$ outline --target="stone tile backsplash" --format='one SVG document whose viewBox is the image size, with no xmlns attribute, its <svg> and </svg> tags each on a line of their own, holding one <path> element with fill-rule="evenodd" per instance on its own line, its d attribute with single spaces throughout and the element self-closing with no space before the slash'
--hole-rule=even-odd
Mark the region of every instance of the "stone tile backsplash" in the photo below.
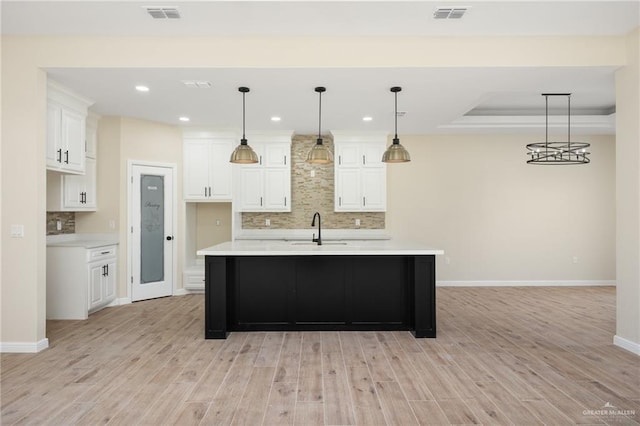
<svg viewBox="0 0 640 426">
<path fill-rule="evenodd" d="M 71 234 L 75 233 L 75 212 L 47 212 L 46 217 L 46 236 L 52 235 Z M 61 223 L 61 230 L 57 230 L 57 223 L 58 219 Z"/>
<path fill-rule="evenodd" d="M 385 229 L 385 212 L 334 212 L 334 164 L 323 166 L 310 164 L 305 162 L 308 152 L 316 141 L 317 135 L 296 135 L 292 138 L 291 167 L 292 180 L 291 185 L 292 211 L 275 213 L 242 213 L 242 228 L 247 229 L 303 229 L 310 228 L 313 213 L 317 211 L 322 214 L 322 226 L 326 229 Z M 333 141 L 331 135 L 323 135 L 323 142 L 333 151 Z M 360 227 L 355 227 L 355 219 L 360 219 Z M 266 219 L 270 219 L 270 226 L 265 225 Z M 315 171 L 315 176 L 311 177 L 311 170 Z"/>
</svg>

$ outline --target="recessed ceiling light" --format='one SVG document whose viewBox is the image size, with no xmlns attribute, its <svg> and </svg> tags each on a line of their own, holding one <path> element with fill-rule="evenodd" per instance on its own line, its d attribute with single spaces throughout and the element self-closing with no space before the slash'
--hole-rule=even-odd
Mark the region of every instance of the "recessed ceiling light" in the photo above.
<svg viewBox="0 0 640 426">
<path fill-rule="evenodd" d="M 149 87 L 142 85 L 138 85 L 134 88 L 138 91 L 141 92 L 147 92 L 149 91 Z"/>
<path fill-rule="evenodd" d="M 368 122 L 373 120 L 374 119 L 370 116 L 366 116 L 362 118 L 363 121 Z"/>
<path fill-rule="evenodd" d="M 190 118 L 185 116 L 181 116 L 180 118 L 179 116 L 179 120 L 183 122 L 189 122 L 190 120 Z"/>
<path fill-rule="evenodd" d="M 277 122 L 281 121 L 281 117 L 276 116 L 272 116 L 271 119 L 271 121 L 276 122 Z"/>
</svg>

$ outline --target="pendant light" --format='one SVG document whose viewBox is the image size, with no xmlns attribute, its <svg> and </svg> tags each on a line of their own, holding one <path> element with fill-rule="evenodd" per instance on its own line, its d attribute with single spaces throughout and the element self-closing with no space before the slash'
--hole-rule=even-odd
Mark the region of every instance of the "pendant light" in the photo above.
<svg viewBox="0 0 640 426">
<path fill-rule="evenodd" d="M 410 162 L 410 156 L 408 152 L 400 143 L 397 133 L 397 118 L 398 114 L 397 109 L 397 93 L 403 89 L 400 87 L 395 86 L 390 88 L 390 91 L 394 93 L 395 97 L 395 112 L 394 116 L 395 120 L 395 135 L 392 143 L 383 154 L 382 161 L 386 163 L 395 163 Z"/>
<path fill-rule="evenodd" d="M 231 154 L 230 162 L 238 164 L 252 164 L 258 162 L 258 156 L 248 144 L 245 135 L 245 94 L 251 90 L 246 87 L 239 87 L 238 91 L 242 93 L 242 129 L 243 133 L 240 143 Z"/>
<path fill-rule="evenodd" d="M 563 165 L 586 164 L 590 162 L 588 149 L 591 144 L 583 142 L 571 142 L 571 93 L 543 93 L 545 100 L 545 142 L 531 143 L 526 146 L 528 151 L 527 155 L 531 157 L 526 163 L 530 164 Z M 563 96 L 567 97 L 567 109 L 568 113 L 567 128 L 567 142 L 549 142 L 549 122 L 548 99 L 551 96 Z"/>
<path fill-rule="evenodd" d="M 316 143 L 313 147 L 309 152 L 307 157 L 306 162 L 314 164 L 329 164 L 333 163 L 333 156 L 329 149 L 324 145 L 321 135 L 321 110 L 322 112 L 321 99 L 322 93 L 326 91 L 326 87 L 317 87 L 313 90 L 319 94 L 319 118 L 318 137 Z"/>
</svg>

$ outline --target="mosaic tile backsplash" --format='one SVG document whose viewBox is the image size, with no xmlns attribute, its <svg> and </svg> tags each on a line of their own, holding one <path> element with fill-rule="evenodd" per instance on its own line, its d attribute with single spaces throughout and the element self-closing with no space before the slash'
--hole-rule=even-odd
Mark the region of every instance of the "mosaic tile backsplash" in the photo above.
<svg viewBox="0 0 640 426">
<path fill-rule="evenodd" d="M 47 212 L 46 217 L 46 235 L 52 235 L 71 234 L 75 233 L 75 212 Z M 57 230 L 57 221 L 60 220 L 61 224 L 61 230 Z"/>
<path fill-rule="evenodd" d="M 317 211 L 322 214 L 322 228 L 327 229 L 385 229 L 385 212 L 334 212 L 334 164 L 323 166 L 306 163 L 305 160 L 309 150 L 316 142 L 317 135 L 296 135 L 292 138 L 291 167 L 292 180 L 291 184 L 292 212 L 248 213 L 242 213 L 242 228 L 247 229 L 303 229 L 310 228 L 313 213 Z M 330 135 L 323 135 L 323 142 L 333 152 L 333 141 Z M 355 227 L 355 219 L 360 219 L 360 227 Z M 270 226 L 265 225 L 266 219 L 270 219 Z M 311 177 L 311 170 L 315 171 L 315 176 Z"/>
</svg>

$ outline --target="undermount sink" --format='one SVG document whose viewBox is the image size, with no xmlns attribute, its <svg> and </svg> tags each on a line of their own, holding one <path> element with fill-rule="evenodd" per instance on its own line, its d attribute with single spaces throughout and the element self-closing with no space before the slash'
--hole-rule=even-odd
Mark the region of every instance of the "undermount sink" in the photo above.
<svg viewBox="0 0 640 426">
<path fill-rule="evenodd" d="M 303 245 L 307 246 L 314 245 L 319 245 L 315 242 L 303 241 L 296 241 L 289 243 L 292 245 Z M 347 242 L 337 241 L 326 241 L 328 242 L 323 242 L 322 245 L 347 245 Z"/>
</svg>

